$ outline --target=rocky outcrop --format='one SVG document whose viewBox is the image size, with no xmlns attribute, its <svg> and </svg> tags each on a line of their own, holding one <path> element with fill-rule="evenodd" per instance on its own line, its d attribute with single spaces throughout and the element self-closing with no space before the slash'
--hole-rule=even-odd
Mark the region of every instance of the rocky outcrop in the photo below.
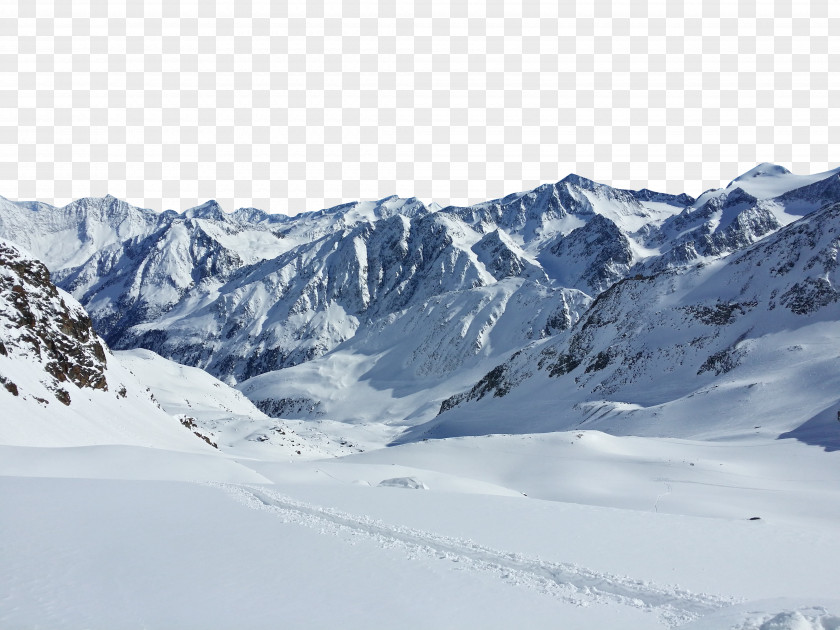
<svg viewBox="0 0 840 630">
<path fill-rule="evenodd" d="M 70 396 L 62 384 L 70 381 L 79 388 L 107 390 L 108 384 L 105 376 L 106 354 L 102 343 L 94 331 L 90 319 L 81 307 L 71 298 L 60 293 L 50 280 L 50 274 L 44 264 L 28 256 L 10 244 L 0 241 L 0 354 L 13 357 L 24 355 L 40 363 L 51 381 L 49 386 L 59 401 L 66 405 L 71 404 Z M 13 375 L 6 375 L 4 384 L 10 392 Z"/>
<path fill-rule="evenodd" d="M 501 230 L 497 229 L 485 235 L 485 236 L 471 248 L 485 268 L 497 281 L 509 277 L 520 277 L 529 278 L 539 281 L 548 282 L 548 278 L 541 267 L 528 259 L 519 247 Z"/>
</svg>

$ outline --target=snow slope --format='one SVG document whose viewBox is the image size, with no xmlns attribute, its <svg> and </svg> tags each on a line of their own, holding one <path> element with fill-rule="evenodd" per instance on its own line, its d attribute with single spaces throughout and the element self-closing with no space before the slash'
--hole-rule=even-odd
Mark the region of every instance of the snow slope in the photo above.
<svg viewBox="0 0 840 630">
<path fill-rule="evenodd" d="M 239 389 L 266 412 L 276 417 L 325 418 L 355 424 L 385 422 L 397 427 L 432 419 L 445 399 L 472 383 L 494 364 L 533 340 L 544 338 L 571 327 L 591 301 L 586 295 L 574 290 L 554 289 L 519 278 L 507 278 L 488 286 L 465 291 L 446 293 L 371 323 L 357 331 L 354 337 L 324 356 L 293 367 L 254 377 L 239 385 Z"/>
<path fill-rule="evenodd" d="M 425 442 L 329 460 L 284 462 L 241 460 L 261 481 L 221 481 L 209 466 L 206 485 L 185 482 L 192 455 L 169 453 L 171 466 L 153 467 L 107 445 L 77 452 L 4 447 L 0 467 L 0 556 L 7 571 L 0 572 L 0 626 L 65 628 L 116 626 L 123 628 L 228 627 L 378 627 L 400 625 L 410 628 L 481 626 L 671 628 L 695 622 L 700 627 L 756 627 L 775 618 L 775 628 L 830 628 L 839 609 L 832 577 L 840 557 L 836 455 L 793 441 L 728 444 L 616 437 L 588 431 L 527 436 L 494 436 Z M 428 490 L 376 486 L 399 475 L 417 478 Z M 125 458 L 118 477 L 108 461 L 115 456 Z M 43 472 L 32 465 L 33 457 L 54 465 Z M 830 625 L 802 625 L 800 618 Z"/>
<path fill-rule="evenodd" d="M 114 352 L 117 361 L 147 386 L 165 411 L 183 422 L 194 425 L 193 429 L 206 437 L 224 453 L 230 455 L 276 459 L 291 458 L 318 458 L 342 455 L 358 450 L 359 446 L 337 435 L 327 434 L 310 425 L 298 421 L 273 419 L 262 412 L 240 392 L 232 388 L 200 369 L 178 364 L 147 350 L 131 350 Z"/>
</svg>

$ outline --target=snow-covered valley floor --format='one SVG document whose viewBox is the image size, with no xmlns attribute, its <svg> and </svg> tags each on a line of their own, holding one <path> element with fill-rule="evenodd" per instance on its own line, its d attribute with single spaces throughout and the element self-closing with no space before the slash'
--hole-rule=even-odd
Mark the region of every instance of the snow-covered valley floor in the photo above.
<svg viewBox="0 0 840 630">
<path fill-rule="evenodd" d="M 180 452 L 137 446 L 104 445 L 63 448 L 0 446 L 0 628 L 386 628 L 666 628 L 839 628 L 836 574 L 840 561 L 840 454 L 790 440 L 745 439 L 711 442 L 614 436 L 588 431 L 433 440 L 335 458 L 296 460 Z"/>
</svg>

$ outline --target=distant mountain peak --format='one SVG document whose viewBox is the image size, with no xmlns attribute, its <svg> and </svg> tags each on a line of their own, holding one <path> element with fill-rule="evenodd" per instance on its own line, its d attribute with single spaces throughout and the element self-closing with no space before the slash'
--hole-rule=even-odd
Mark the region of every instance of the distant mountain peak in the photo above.
<svg viewBox="0 0 840 630">
<path fill-rule="evenodd" d="M 559 182 L 573 185 L 587 189 L 592 189 L 597 186 L 602 186 L 602 185 L 588 178 L 572 173 L 570 173 Z"/>
<path fill-rule="evenodd" d="M 210 199 L 202 204 L 189 209 L 184 212 L 185 218 L 200 218 L 218 220 L 224 220 L 225 214 L 221 207 L 216 200 Z"/>
<path fill-rule="evenodd" d="M 791 174 L 791 171 L 780 165 L 764 162 L 756 166 L 733 180 L 730 184 L 751 178 L 760 177 L 771 177 Z"/>
</svg>

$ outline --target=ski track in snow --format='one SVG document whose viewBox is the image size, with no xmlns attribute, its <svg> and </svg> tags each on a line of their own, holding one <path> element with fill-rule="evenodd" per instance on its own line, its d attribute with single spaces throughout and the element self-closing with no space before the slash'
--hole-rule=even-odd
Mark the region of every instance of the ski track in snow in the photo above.
<svg viewBox="0 0 840 630">
<path fill-rule="evenodd" d="M 654 511 L 658 513 L 658 505 L 660 500 L 667 496 L 671 494 L 672 489 L 671 484 L 663 480 L 666 490 L 662 493 L 657 496 L 655 500 L 654 506 Z"/>
<path fill-rule="evenodd" d="M 734 598 L 688 591 L 677 586 L 663 585 L 583 568 L 574 564 L 553 562 L 512 552 L 496 550 L 468 540 L 450 537 L 382 522 L 365 516 L 348 514 L 334 509 L 300 502 L 263 487 L 210 483 L 252 509 L 271 511 L 287 523 L 293 523 L 316 529 L 322 533 L 367 538 L 382 547 L 403 551 L 410 559 L 427 558 L 449 561 L 459 570 L 478 571 L 492 574 L 507 583 L 531 589 L 574 605 L 587 606 L 594 604 L 619 604 L 647 610 L 657 615 L 662 623 L 673 628 L 694 620 L 704 615 L 737 603 Z"/>
</svg>

